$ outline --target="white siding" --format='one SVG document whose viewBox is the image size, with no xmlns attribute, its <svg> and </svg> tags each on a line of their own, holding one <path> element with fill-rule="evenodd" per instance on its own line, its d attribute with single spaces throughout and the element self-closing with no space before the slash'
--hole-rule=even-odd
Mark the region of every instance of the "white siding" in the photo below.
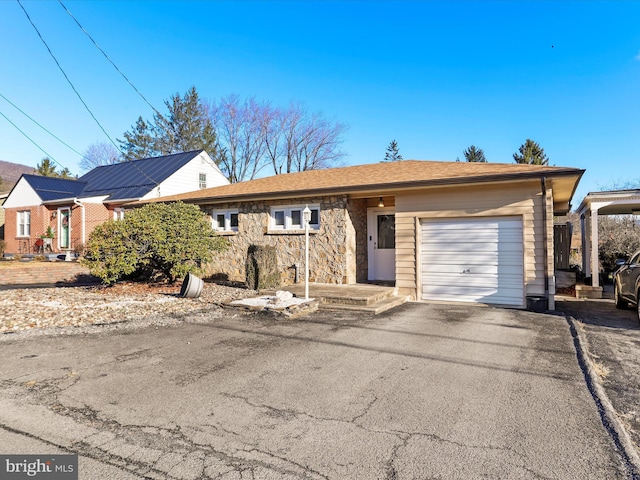
<svg viewBox="0 0 640 480">
<path fill-rule="evenodd" d="M 522 218 L 488 217 L 439 220 L 422 220 L 421 225 L 422 242 L 421 246 L 422 299 L 484 303 L 517 306 L 523 306 L 524 301 L 523 290 L 523 243 Z"/>
<path fill-rule="evenodd" d="M 396 286 L 400 294 L 411 295 L 415 298 L 421 298 L 421 271 L 420 258 L 421 240 L 420 221 L 427 219 L 467 218 L 482 217 L 517 217 L 522 219 L 524 263 L 524 295 L 540 295 L 545 293 L 544 268 L 544 251 L 542 197 L 539 179 L 527 181 L 453 187 L 442 187 L 402 192 L 396 193 Z M 552 263 L 553 256 L 552 229 L 547 231 L 547 243 Z M 548 214 L 547 222 L 552 222 L 552 215 Z M 548 189 L 548 201 L 552 198 L 550 189 Z M 551 212 L 551 202 L 548 202 L 548 212 Z M 550 290 L 554 292 L 551 279 Z"/>
<path fill-rule="evenodd" d="M 203 152 L 173 174 L 141 199 L 144 200 L 194 191 L 199 190 L 199 174 L 204 172 L 207 176 L 207 188 L 229 184 L 229 182 L 206 152 Z"/>
<path fill-rule="evenodd" d="M 42 201 L 38 195 L 25 179 L 21 177 L 7 198 L 3 206 L 5 208 L 16 208 L 41 205 Z"/>
</svg>

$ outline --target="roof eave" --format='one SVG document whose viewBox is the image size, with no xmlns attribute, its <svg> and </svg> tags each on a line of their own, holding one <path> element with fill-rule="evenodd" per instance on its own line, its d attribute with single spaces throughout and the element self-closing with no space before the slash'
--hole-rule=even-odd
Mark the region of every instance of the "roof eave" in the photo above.
<svg viewBox="0 0 640 480">
<path fill-rule="evenodd" d="M 182 201 L 188 203 L 201 203 L 214 202 L 218 203 L 232 201 L 268 200 L 289 197 L 311 196 L 337 194 L 343 193 L 382 192 L 396 191 L 402 189 L 413 189 L 438 186 L 479 184 L 520 181 L 548 177 L 577 176 L 572 195 L 577 187 L 578 181 L 586 170 L 573 168 L 564 170 L 555 171 L 521 172 L 509 174 L 495 174 L 483 176 L 404 181 L 380 184 L 372 184 L 353 186 L 344 186 L 309 189 L 291 190 L 284 192 L 272 192 L 237 194 L 190 198 L 186 197 L 180 198 L 169 197 L 165 200 L 160 197 L 150 200 L 156 202 Z M 141 200 L 140 204 L 149 202 Z"/>
</svg>

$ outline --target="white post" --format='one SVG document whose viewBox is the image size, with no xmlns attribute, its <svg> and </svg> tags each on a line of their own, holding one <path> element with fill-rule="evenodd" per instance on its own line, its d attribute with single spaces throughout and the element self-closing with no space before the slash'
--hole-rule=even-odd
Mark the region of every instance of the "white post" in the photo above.
<svg viewBox="0 0 640 480">
<path fill-rule="evenodd" d="M 305 300 L 309 300 L 309 226 L 311 218 L 311 211 L 307 205 L 303 211 L 303 216 L 305 227 Z"/>
<path fill-rule="evenodd" d="M 599 207 L 594 207 L 592 203 L 591 210 L 591 269 L 592 287 L 599 287 L 599 249 L 598 226 L 598 215 Z"/>
</svg>

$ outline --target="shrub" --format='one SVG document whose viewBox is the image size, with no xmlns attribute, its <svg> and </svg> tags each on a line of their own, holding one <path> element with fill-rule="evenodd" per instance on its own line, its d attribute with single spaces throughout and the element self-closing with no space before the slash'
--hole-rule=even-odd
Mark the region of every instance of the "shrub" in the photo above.
<svg viewBox="0 0 640 480">
<path fill-rule="evenodd" d="M 95 228 L 85 246 L 84 257 L 80 262 L 89 268 L 92 274 L 102 279 L 104 283 L 111 284 L 127 276 L 135 276 L 145 280 L 164 278 L 172 282 L 188 273 L 200 274 L 202 265 L 212 260 L 215 253 L 225 250 L 227 243 L 222 237 L 217 236 L 197 206 L 180 202 L 168 204 L 161 203 L 148 205 L 128 212 L 123 220 L 109 221 Z"/>
<path fill-rule="evenodd" d="M 256 290 L 267 288 L 274 288 L 280 286 L 280 273 L 278 269 L 276 250 L 274 246 L 267 246 L 249 245 L 246 264 L 246 281 L 248 288 Z"/>
<path fill-rule="evenodd" d="M 599 259 L 604 272 L 611 272 L 617 268 L 615 264 L 617 258 L 629 257 L 640 248 L 640 227 L 634 215 L 621 215 L 619 216 L 609 216 L 601 217 L 598 222 L 599 238 Z"/>
<path fill-rule="evenodd" d="M 5 241 L 0 239 L 0 257 L 4 255 L 6 249 L 6 245 Z"/>
</svg>

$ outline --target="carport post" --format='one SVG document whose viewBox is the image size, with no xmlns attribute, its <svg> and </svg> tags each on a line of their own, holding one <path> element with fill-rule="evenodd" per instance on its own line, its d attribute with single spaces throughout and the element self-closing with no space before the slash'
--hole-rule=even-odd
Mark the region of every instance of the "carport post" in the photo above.
<svg viewBox="0 0 640 480">
<path fill-rule="evenodd" d="M 599 249 L 598 226 L 598 213 L 599 207 L 592 204 L 591 207 L 591 269 L 592 287 L 599 287 Z"/>
</svg>

